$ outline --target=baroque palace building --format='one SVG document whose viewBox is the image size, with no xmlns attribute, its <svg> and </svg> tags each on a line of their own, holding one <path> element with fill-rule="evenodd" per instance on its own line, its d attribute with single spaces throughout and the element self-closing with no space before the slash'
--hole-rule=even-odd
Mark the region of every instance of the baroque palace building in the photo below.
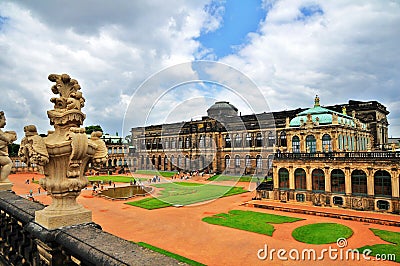
<svg viewBox="0 0 400 266">
<path fill-rule="evenodd" d="M 255 175 L 265 177 L 272 177 L 273 181 L 269 184 L 263 181 L 257 190 L 257 198 L 285 201 L 303 202 L 316 205 L 335 206 L 364 210 L 381 210 L 399 213 L 399 179 L 400 153 L 392 151 L 388 143 L 388 112 L 385 106 L 376 101 L 350 101 L 346 104 L 321 107 L 317 96 L 312 108 L 239 116 L 237 108 L 227 102 L 217 102 L 207 110 L 207 115 L 200 120 L 133 128 L 131 129 L 132 147 L 127 163 L 134 169 L 153 169 L 170 171 L 177 170 L 191 171 L 196 170 L 212 173 L 221 173 L 229 175 Z"/>
</svg>

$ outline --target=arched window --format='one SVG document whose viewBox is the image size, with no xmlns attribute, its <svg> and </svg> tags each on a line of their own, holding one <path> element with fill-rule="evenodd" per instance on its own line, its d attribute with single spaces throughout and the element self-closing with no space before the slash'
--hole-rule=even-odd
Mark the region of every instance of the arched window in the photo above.
<svg viewBox="0 0 400 266">
<path fill-rule="evenodd" d="M 151 149 L 151 140 L 147 140 L 146 145 L 146 149 L 149 150 Z"/>
<path fill-rule="evenodd" d="M 247 155 L 245 157 L 245 167 L 251 167 L 251 162 L 250 157 L 251 156 Z"/>
<path fill-rule="evenodd" d="M 187 149 L 191 148 L 191 142 L 190 137 L 186 137 L 185 144 L 185 148 Z"/>
<path fill-rule="evenodd" d="M 227 148 L 231 148 L 231 139 L 228 133 L 225 138 L 225 147 Z"/>
<path fill-rule="evenodd" d="M 345 176 L 343 171 L 339 169 L 333 169 L 331 173 L 331 191 L 337 193 L 345 193 Z"/>
<path fill-rule="evenodd" d="M 153 138 L 152 149 L 157 149 L 157 139 L 155 138 L 154 140 Z"/>
<path fill-rule="evenodd" d="M 325 179 L 324 172 L 320 169 L 314 169 L 312 173 L 312 190 L 316 192 L 321 192 L 325 191 Z"/>
<path fill-rule="evenodd" d="M 213 142 L 213 137 L 211 136 L 209 136 L 209 142 L 208 140 L 206 144 L 208 148 L 209 147 L 216 146 L 212 144 L 215 144 L 214 140 Z"/>
<path fill-rule="evenodd" d="M 190 160 L 188 156 L 185 156 L 185 169 L 189 170 L 191 168 L 190 161 Z"/>
<path fill-rule="evenodd" d="M 269 132 L 268 137 L 268 147 L 273 147 L 275 143 L 275 136 L 273 132 Z"/>
<path fill-rule="evenodd" d="M 367 177 L 364 171 L 360 170 L 354 170 L 351 175 L 351 179 L 352 193 L 356 195 L 366 195 L 367 193 Z"/>
<path fill-rule="evenodd" d="M 176 166 L 175 163 L 175 159 L 173 155 L 171 155 L 170 160 L 170 164 L 171 170 Z"/>
<path fill-rule="evenodd" d="M 169 139 L 165 139 L 164 142 L 164 147 L 165 149 L 169 149 Z"/>
<path fill-rule="evenodd" d="M 140 141 L 141 145 L 140 143 L 140 148 L 141 150 L 146 149 L 146 146 L 145 139 L 143 139 Z"/>
<path fill-rule="evenodd" d="M 268 166 L 267 164 L 269 170 L 270 168 L 271 170 L 273 163 L 273 157 L 274 159 L 273 155 L 269 155 L 268 158 Z"/>
<path fill-rule="evenodd" d="M 242 138 L 240 134 L 236 134 L 235 139 L 235 147 L 242 147 Z"/>
<path fill-rule="evenodd" d="M 199 148 L 205 148 L 205 139 L 203 135 L 200 135 L 199 140 Z"/>
<path fill-rule="evenodd" d="M 145 165 L 144 164 L 144 157 L 142 154 L 141 159 L 141 166 Z M 108 165 L 111 166 L 111 164 Z"/>
<path fill-rule="evenodd" d="M 331 136 L 329 134 L 325 134 L 324 136 L 323 134 L 322 141 L 322 150 L 325 152 L 331 152 L 332 150 L 331 140 Z"/>
<path fill-rule="evenodd" d="M 250 133 L 247 133 L 246 136 L 246 147 L 252 147 L 252 138 Z"/>
<path fill-rule="evenodd" d="M 112 148 L 110 147 L 108 147 L 108 154 L 112 154 Z"/>
<path fill-rule="evenodd" d="M 178 143 L 178 147 L 179 149 L 183 149 L 183 142 L 182 138 L 179 138 Z"/>
<path fill-rule="evenodd" d="M 157 143 L 157 149 L 163 149 L 163 144 L 160 138 L 159 140 L 158 138 Z"/>
<path fill-rule="evenodd" d="M 261 169 L 262 167 L 262 156 L 258 155 L 257 154 L 256 161 L 256 167 L 257 169 Z"/>
<path fill-rule="evenodd" d="M 157 167 L 161 166 L 162 162 L 162 159 L 160 154 L 158 157 L 157 163 Z"/>
<path fill-rule="evenodd" d="M 175 138 L 172 138 L 171 143 L 171 147 L 172 149 L 176 149 L 176 142 Z"/>
<path fill-rule="evenodd" d="M 240 157 L 241 156 L 237 155 L 235 157 L 235 167 L 240 167 Z"/>
<path fill-rule="evenodd" d="M 177 167 L 180 168 L 181 168 L 181 164 L 182 164 L 181 160 L 181 156 L 179 155 L 178 154 L 177 163 Z"/>
<path fill-rule="evenodd" d="M 391 183 L 391 178 L 390 174 L 386 171 L 377 171 L 374 176 L 374 191 L 376 196 L 390 197 L 392 196 Z"/>
<path fill-rule="evenodd" d="M 306 151 L 309 153 L 315 153 L 316 151 L 316 140 L 314 136 L 312 135 L 308 135 L 306 138 Z"/>
<path fill-rule="evenodd" d="M 263 146 L 262 139 L 262 135 L 261 133 L 257 133 L 256 138 L 256 147 L 261 147 Z"/>
<path fill-rule="evenodd" d="M 294 136 L 292 139 L 292 147 L 293 153 L 300 153 L 300 140 L 298 136 Z"/>
<path fill-rule="evenodd" d="M 287 132 L 283 131 L 280 133 L 280 146 L 285 147 L 287 146 L 287 142 L 286 133 Z"/>
<path fill-rule="evenodd" d="M 289 173 L 287 169 L 285 168 L 281 168 L 278 173 L 279 177 L 279 188 L 286 189 L 290 188 L 289 187 Z"/>
<path fill-rule="evenodd" d="M 306 173 L 304 169 L 300 168 L 299 168 L 294 171 L 295 182 L 295 189 L 300 190 L 305 190 L 307 189 L 306 184 Z"/>
<path fill-rule="evenodd" d="M 225 157 L 225 168 L 229 168 L 230 166 L 230 157 L 231 156 L 227 155 Z"/>
<path fill-rule="evenodd" d="M 340 133 L 338 137 L 338 142 L 339 150 L 343 150 L 343 141 L 342 136 Z"/>
</svg>

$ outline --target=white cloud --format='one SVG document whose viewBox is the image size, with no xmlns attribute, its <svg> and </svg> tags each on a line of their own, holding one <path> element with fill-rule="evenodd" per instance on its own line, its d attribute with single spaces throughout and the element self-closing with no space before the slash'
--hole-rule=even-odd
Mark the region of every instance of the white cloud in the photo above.
<svg viewBox="0 0 400 266">
<path fill-rule="evenodd" d="M 64 2 L 44 1 L 37 3 L 22 1 L 0 3 L 0 16 L 7 19 L 0 24 L 0 50 L 2 54 L 0 62 L 0 87 L 3 95 L 8 95 L 1 100 L 1 107 L 9 116 L 7 128 L 17 130 L 22 138 L 23 121 L 29 116 L 29 123 L 40 125 L 39 130 L 46 132 L 50 128 L 46 113 L 53 105 L 48 101 L 53 96 L 50 89 L 52 85 L 46 78 L 51 73 L 68 73 L 80 83 L 86 102 L 83 111 L 88 115 L 84 125 L 99 124 L 108 132 L 120 131 L 125 110 L 128 104 L 127 100 L 137 87 L 149 76 L 166 67 L 195 59 L 196 53 L 201 53 L 201 46 L 195 39 L 205 29 L 209 31 L 218 27 L 218 18 L 214 19 L 203 8 L 206 1 L 198 1 L 190 3 L 180 0 L 164 2 L 158 1 L 135 2 L 115 1 L 99 5 L 97 1 L 73 2 Z M 148 94 L 135 97 L 143 97 L 139 101 L 144 103 Z M 158 93 L 159 88 L 155 88 L 147 93 Z M 19 93 L 10 94 L 11 90 Z"/>
<path fill-rule="evenodd" d="M 346 102 L 350 99 L 363 100 L 377 100 L 387 106 L 391 106 L 393 102 L 400 100 L 398 90 L 400 83 L 399 73 L 400 65 L 400 33 L 398 29 L 400 22 L 400 3 L 395 1 L 364 1 L 360 2 L 338 1 L 288 1 L 282 0 L 273 4 L 268 11 L 266 19 L 262 21 L 258 32 L 249 35 L 250 42 L 235 54 L 222 58 L 223 62 L 233 65 L 251 77 L 260 88 L 268 99 L 273 110 L 288 109 L 311 106 L 316 93 L 320 95 L 322 104 L 328 105 Z M 301 9 L 310 4 L 314 10 L 322 10 L 310 16 L 301 15 Z M 400 135 L 400 131 L 396 131 L 396 135 Z"/>
<path fill-rule="evenodd" d="M 211 50 L 203 48 L 197 37 L 223 26 L 224 5 L 215 2 L 174 0 L 168 1 L 126 1 L 118 0 L 99 4 L 93 0 L 83 1 L 2 1 L 0 5 L 0 27 L 0 87 L 2 94 L 0 105 L 8 117 L 7 129 L 17 130 L 21 139 L 23 125 L 35 123 L 40 132 L 46 132 L 50 127 L 46 113 L 53 106 L 48 100 L 53 97 L 47 77 L 50 73 L 67 73 L 79 81 L 86 101 L 83 111 L 88 115 L 84 125 L 99 124 L 109 133 L 121 130 L 125 109 L 134 98 L 134 106 L 127 112 L 131 115 L 127 127 L 142 125 L 140 117 L 144 116 L 153 102 L 178 80 L 194 80 L 201 76 L 200 70 L 188 66 L 169 73 L 144 90 L 134 94 L 140 84 L 153 75 L 174 65 L 200 58 L 216 59 Z M 320 95 L 322 104 L 328 105 L 346 102 L 350 99 L 363 100 L 379 100 L 390 110 L 391 135 L 400 136 L 399 113 L 395 106 L 400 100 L 398 93 L 400 82 L 400 50 L 397 45 L 400 41 L 400 5 L 398 1 L 366 1 L 360 2 L 338 1 L 283 1 L 265 0 L 262 5 L 267 11 L 267 17 L 261 21 L 258 31 L 247 36 L 246 43 L 239 45 L 235 53 L 220 60 L 251 78 L 266 99 L 267 103 L 272 110 L 278 110 L 312 106 L 315 93 Z M 252 108 L 248 108 L 239 98 L 212 88 L 202 91 L 200 83 L 184 93 L 165 95 L 157 119 L 173 119 L 171 114 L 176 114 L 178 121 L 186 116 L 197 117 L 205 113 L 211 99 L 232 101 L 243 113 L 268 111 L 263 98 L 247 91 L 241 80 L 231 74 L 214 68 L 209 76 L 240 90 L 238 94 L 245 95 Z M 199 98 L 199 104 L 194 105 L 189 97 Z M 186 107 L 181 101 L 189 103 Z"/>
</svg>

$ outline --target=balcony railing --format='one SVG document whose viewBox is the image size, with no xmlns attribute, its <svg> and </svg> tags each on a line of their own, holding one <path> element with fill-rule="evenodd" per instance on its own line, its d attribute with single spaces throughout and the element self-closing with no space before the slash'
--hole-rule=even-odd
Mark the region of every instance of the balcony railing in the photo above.
<svg viewBox="0 0 400 266">
<path fill-rule="evenodd" d="M 379 159 L 384 160 L 400 160 L 400 152 L 390 152 L 372 151 L 370 152 L 327 152 L 305 153 L 285 153 L 281 152 L 275 153 L 275 159 L 278 160 L 324 160 L 328 159 L 337 160 L 375 160 Z"/>
</svg>

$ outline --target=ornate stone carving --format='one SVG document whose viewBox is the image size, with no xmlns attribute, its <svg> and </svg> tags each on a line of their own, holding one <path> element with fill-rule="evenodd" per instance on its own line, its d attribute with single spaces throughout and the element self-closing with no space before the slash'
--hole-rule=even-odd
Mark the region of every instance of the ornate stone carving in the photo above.
<svg viewBox="0 0 400 266">
<path fill-rule="evenodd" d="M 12 184 L 9 180 L 8 177 L 11 171 L 12 166 L 12 162 L 9 157 L 8 150 L 8 145 L 17 139 L 16 131 L 3 131 L 1 130 L 6 124 L 6 119 L 3 111 L 0 111 L 0 186 L 0 190 L 11 190 Z"/>
<path fill-rule="evenodd" d="M 364 208 L 363 199 L 361 198 L 353 198 L 352 201 L 352 207 L 355 209 L 362 209 Z"/>
<path fill-rule="evenodd" d="M 49 100 L 54 104 L 54 109 L 47 112 L 50 122 L 54 127 L 55 131 L 49 131 L 47 137 L 43 138 L 37 135 L 35 126 L 25 126 L 25 137 L 22 141 L 19 153 L 23 161 L 44 166 L 45 178 L 40 180 L 40 184 L 52 198 L 52 203 L 44 209 L 35 213 L 35 221 L 49 229 L 76 224 L 91 222 L 91 211 L 85 209 L 75 201 L 82 189 L 87 185 L 88 181 L 84 174 L 87 165 L 91 160 L 95 165 L 105 162 L 107 155 L 107 150 L 103 141 L 99 139 L 99 133 L 92 134 L 92 139 L 88 139 L 84 128 L 80 128 L 85 118 L 85 114 L 81 112 L 85 100 L 80 91 L 80 86 L 76 80 L 72 79 L 66 74 L 59 75 L 52 74 L 47 78 L 57 84 L 52 86 L 52 92 L 60 95 Z"/>
<path fill-rule="evenodd" d="M 287 197 L 287 192 L 285 191 L 281 191 L 280 193 L 280 197 L 281 201 L 286 202 L 288 200 Z"/>
<path fill-rule="evenodd" d="M 316 193 L 312 195 L 312 201 L 314 205 L 319 206 L 321 205 L 321 195 L 320 193 Z"/>
</svg>

